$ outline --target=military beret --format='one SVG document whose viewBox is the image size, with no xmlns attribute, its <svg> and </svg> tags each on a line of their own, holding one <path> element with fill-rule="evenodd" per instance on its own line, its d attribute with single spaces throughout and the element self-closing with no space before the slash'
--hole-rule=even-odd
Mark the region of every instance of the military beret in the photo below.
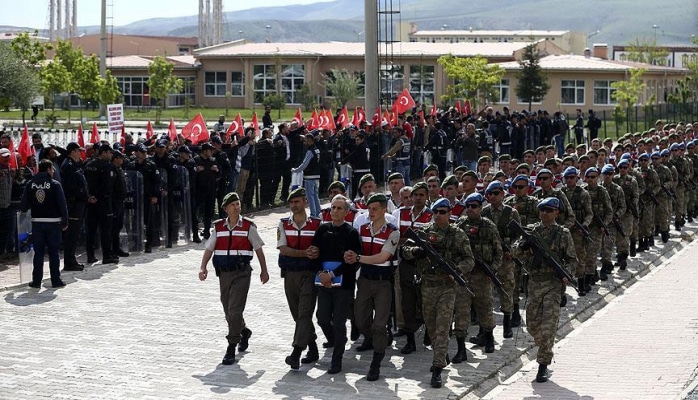
<svg viewBox="0 0 698 400">
<path fill-rule="evenodd" d="M 366 204 L 368 205 L 375 202 L 379 202 L 383 203 L 387 202 L 387 198 L 384 194 L 380 193 L 377 193 L 373 194 L 367 199 Z"/>
<path fill-rule="evenodd" d="M 679 149 L 681 150 L 685 150 L 686 146 L 682 141 L 680 144 L 679 142 Z"/>
<path fill-rule="evenodd" d="M 531 166 L 526 163 L 522 163 L 518 165 L 515 170 L 519 171 L 518 170 L 523 168 L 527 170 L 529 173 L 531 170 Z"/>
<path fill-rule="evenodd" d="M 394 172 L 388 176 L 388 182 L 392 181 L 393 180 L 404 180 L 404 176 L 400 173 L 398 172 Z"/>
<path fill-rule="evenodd" d="M 491 182 L 490 182 L 485 191 L 486 195 L 496 190 L 504 190 L 504 186 L 503 185 L 500 181 L 496 180 Z"/>
<path fill-rule="evenodd" d="M 468 171 L 468 167 L 466 166 L 458 166 L 458 167 L 454 169 L 454 173 L 457 172 L 464 172 Z"/>
<path fill-rule="evenodd" d="M 431 205 L 431 210 L 434 211 L 439 208 L 448 208 L 449 210 L 452 208 L 450 203 L 448 199 L 444 198 L 441 198 L 437 200 Z"/>
<path fill-rule="evenodd" d="M 564 163 L 570 162 L 574 163 L 575 162 L 575 158 L 571 156 L 567 156 L 562 159 L 563 164 Z"/>
<path fill-rule="evenodd" d="M 564 178 L 565 177 L 572 176 L 577 176 L 579 175 L 579 171 L 574 167 L 570 166 L 571 167 L 567 167 L 563 173 Z"/>
<path fill-rule="evenodd" d="M 512 185 L 516 184 L 519 181 L 525 181 L 528 185 L 529 181 L 529 179 L 526 175 L 520 174 L 522 175 L 517 175 L 512 181 Z"/>
<path fill-rule="evenodd" d="M 506 177 L 505 173 L 503 171 L 499 171 L 497 172 L 496 172 L 493 179 L 498 179 Z"/>
<path fill-rule="evenodd" d="M 663 157 L 665 156 L 669 156 L 670 155 L 670 151 L 668 149 L 664 149 L 660 151 L 659 155 Z"/>
<path fill-rule="evenodd" d="M 645 159 L 649 160 L 650 157 L 648 153 L 641 153 L 643 154 L 639 155 L 638 159 L 641 160 Z"/>
<path fill-rule="evenodd" d="M 346 190 L 345 184 L 340 181 L 333 181 L 328 187 L 328 191 L 335 189 L 339 189 L 341 192 L 345 192 Z"/>
<path fill-rule="evenodd" d="M 586 149 L 586 144 L 580 144 L 576 146 L 575 149 Z"/>
<path fill-rule="evenodd" d="M 608 138 L 604 139 L 602 143 L 613 143 L 613 139 L 611 138 Z"/>
<path fill-rule="evenodd" d="M 551 171 L 552 170 L 546 169 L 548 168 L 544 168 L 539 171 L 538 172 L 536 176 L 540 177 L 540 176 L 544 174 L 548 174 L 552 176 L 553 175 Z"/>
<path fill-rule="evenodd" d="M 632 155 L 629 153 L 623 153 L 621 156 L 621 160 L 630 160 L 632 159 Z"/>
<path fill-rule="evenodd" d="M 228 204 L 237 201 L 241 200 L 236 192 L 229 192 L 223 199 L 223 200 L 221 204 L 221 208 L 225 208 Z"/>
<path fill-rule="evenodd" d="M 661 139 L 660 137 L 659 143 L 668 143 L 668 138 L 666 137 L 662 137 Z"/>
<path fill-rule="evenodd" d="M 568 149 L 575 149 L 575 145 L 573 143 L 569 143 L 569 144 L 565 146 L 566 151 Z"/>
<path fill-rule="evenodd" d="M 659 158 L 661 157 L 660 152 L 656 151 L 655 151 L 651 153 L 650 156 L 653 160 L 655 158 Z"/>
<path fill-rule="evenodd" d="M 369 173 L 362 176 L 359 181 L 359 191 L 361 188 L 366 182 L 373 181 L 375 182 L 375 179 L 373 175 Z"/>
<path fill-rule="evenodd" d="M 439 172 L 438 167 L 434 164 L 429 164 L 423 171 L 423 175 L 425 175 L 429 172 L 432 171 Z"/>
<path fill-rule="evenodd" d="M 535 155 L 534 151 L 530 149 L 525 150 L 522 154 L 523 155 L 529 154 L 534 155 Z"/>
<path fill-rule="evenodd" d="M 294 198 L 302 197 L 306 197 L 306 192 L 304 188 L 303 187 L 299 187 L 297 188 L 288 194 L 287 201 L 289 201 Z"/>
<path fill-rule="evenodd" d="M 454 185 L 457 187 L 459 183 L 457 179 L 454 175 L 448 175 L 444 180 L 441 185 L 441 188 L 446 188 L 447 186 Z"/>
<path fill-rule="evenodd" d="M 689 141 L 686 145 L 687 148 L 695 147 L 695 141 L 691 140 L 693 141 Z"/>
<path fill-rule="evenodd" d="M 594 173 L 599 174 L 599 170 L 595 167 L 589 167 L 585 172 L 585 177 L 587 177 L 590 175 L 588 174 Z"/>
<path fill-rule="evenodd" d="M 503 161 L 511 161 L 512 159 L 511 155 L 507 154 L 501 154 L 498 159 L 500 162 Z"/>
<path fill-rule="evenodd" d="M 555 197 L 549 197 L 542 200 L 538 203 L 537 207 L 539 210 L 543 208 L 551 208 L 560 210 L 561 208 L 561 203 L 559 199 Z"/>
<path fill-rule="evenodd" d="M 585 155 L 580 156 L 578 160 L 581 161 L 590 161 L 590 157 L 589 156 L 585 154 Z"/>
<path fill-rule="evenodd" d="M 613 174 L 615 173 L 615 169 L 613 165 L 609 164 L 606 164 L 602 169 L 602 173 L 605 174 Z"/>
<path fill-rule="evenodd" d="M 620 161 L 617 166 L 619 167 L 624 166 L 630 166 L 630 161 L 626 159 L 624 159 Z"/>
<path fill-rule="evenodd" d="M 556 165 L 557 163 L 555 158 L 549 158 L 551 159 L 547 159 L 544 163 L 545 168 L 546 167 L 550 165 Z"/>
<path fill-rule="evenodd" d="M 491 159 L 489 156 L 483 156 L 479 158 L 477 164 L 480 164 L 486 162 L 490 162 L 490 164 L 492 160 Z"/>
<path fill-rule="evenodd" d="M 426 182 L 419 182 L 414 185 L 413 185 L 411 193 L 413 193 L 418 190 L 422 189 L 426 191 L 428 191 L 428 186 Z"/>
<path fill-rule="evenodd" d="M 484 202 L 484 198 L 481 194 L 476 192 L 477 193 L 473 193 L 468 196 L 467 197 L 464 202 L 465 204 L 473 202 L 477 202 L 481 204 Z"/>
</svg>

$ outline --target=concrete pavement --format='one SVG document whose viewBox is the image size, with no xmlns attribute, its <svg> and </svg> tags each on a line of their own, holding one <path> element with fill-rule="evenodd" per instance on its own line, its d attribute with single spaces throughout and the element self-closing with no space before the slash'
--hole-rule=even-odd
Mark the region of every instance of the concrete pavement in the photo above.
<svg viewBox="0 0 698 400">
<path fill-rule="evenodd" d="M 196 279 L 203 247 L 191 245 L 124 258 L 119 265 L 92 266 L 79 273 L 63 273 L 68 286 L 62 289 L 11 287 L 0 293 L 5 301 L 0 303 L 0 399 L 31 399 L 49 397 L 92 398 L 233 398 L 237 399 L 284 398 L 455 398 L 462 395 L 475 396 L 491 389 L 519 370 L 533 344 L 524 328 L 517 330 L 513 339 L 501 339 L 501 313 L 496 316 L 500 326 L 494 331 L 498 350 L 489 356 L 468 344 L 468 362 L 449 366 L 444 388 L 436 390 L 429 387 L 431 351 L 420 346 L 417 353 L 402 357 L 397 350 L 405 343 L 402 338 L 388 351 L 378 382 L 366 382 L 365 377 L 371 356 L 351 349 L 345 353 L 344 373 L 334 376 L 326 375 L 331 352 L 326 352 L 317 364 L 291 372 L 282 360 L 291 350 L 293 328 L 276 262 L 276 225 L 283 212 L 274 210 L 256 214 L 254 219 L 266 244 L 264 248 L 272 280 L 264 286 L 258 280 L 258 263 L 253 261 L 255 272 L 245 315 L 253 334 L 249 348 L 232 367 L 219 365 L 225 349 L 225 322 L 218 296 L 218 283 L 213 273 L 203 284 Z M 627 271 L 619 273 L 593 293 L 578 301 L 574 296 L 562 314 L 561 332 L 568 333 L 614 297 L 613 290 L 627 286 L 648 270 L 648 265 L 661 263 L 663 253 L 671 255 L 686 244 L 675 233 L 669 244 L 660 246 L 632 262 Z M 451 354 L 455 353 L 455 344 L 452 340 Z"/>
</svg>

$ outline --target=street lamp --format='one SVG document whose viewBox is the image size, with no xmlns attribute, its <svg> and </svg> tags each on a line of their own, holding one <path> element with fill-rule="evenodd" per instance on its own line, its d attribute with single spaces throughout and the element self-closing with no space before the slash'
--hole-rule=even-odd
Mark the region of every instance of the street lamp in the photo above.
<svg viewBox="0 0 698 400">
<path fill-rule="evenodd" d="M 655 24 L 651 26 L 654 31 L 654 44 L 656 47 L 657 43 L 657 31 L 659 27 L 659 26 Z"/>
<path fill-rule="evenodd" d="M 271 27 L 272 26 L 268 25 L 267 24 L 265 28 L 267 32 L 266 38 L 266 42 L 268 43 L 272 42 L 271 41 L 270 33 Z"/>
</svg>

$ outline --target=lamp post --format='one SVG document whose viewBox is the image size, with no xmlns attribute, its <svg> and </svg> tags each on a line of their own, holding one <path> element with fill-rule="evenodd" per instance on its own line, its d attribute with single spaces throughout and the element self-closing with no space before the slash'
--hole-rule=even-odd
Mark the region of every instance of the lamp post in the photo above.
<svg viewBox="0 0 698 400">
<path fill-rule="evenodd" d="M 654 44 L 656 47 L 657 43 L 657 32 L 659 28 L 659 26 L 655 24 L 651 26 L 654 31 Z"/>
<path fill-rule="evenodd" d="M 271 26 L 267 24 L 265 28 L 267 33 L 266 37 L 266 41 L 267 43 L 271 43 L 271 39 L 270 34 Z"/>
</svg>

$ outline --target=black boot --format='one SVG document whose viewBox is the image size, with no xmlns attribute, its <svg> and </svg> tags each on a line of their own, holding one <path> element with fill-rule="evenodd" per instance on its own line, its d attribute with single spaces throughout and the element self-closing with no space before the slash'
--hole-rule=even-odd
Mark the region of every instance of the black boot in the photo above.
<svg viewBox="0 0 698 400">
<path fill-rule="evenodd" d="M 372 338 L 366 337 L 365 336 L 364 340 L 360 346 L 356 348 L 356 351 L 361 352 L 369 350 L 373 350 L 373 347 Z"/>
<path fill-rule="evenodd" d="M 456 337 L 458 351 L 451 361 L 455 364 L 460 363 L 464 361 L 467 361 L 467 356 L 465 344 L 465 338 L 463 337 Z"/>
<path fill-rule="evenodd" d="M 622 270 L 626 270 L 627 266 L 627 262 L 628 254 L 620 254 L 619 257 L 619 269 Z"/>
<path fill-rule="evenodd" d="M 308 343 L 308 351 L 303 359 L 301 359 L 301 363 L 306 364 L 308 364 L 316 362 L 319 358 L 319 354 L 317 345 L 314 339 Z"/>
<path fill-rule="evenodd" d="M 290 366 L 290 368 L 294 370 L 298 370 L 300 366 L 300 358 L 303 349 L 297 346 L 294 346 L 291 355 L 287 356 L 285 359 L 285 363 Z"/>
<path fill-rule="evenodd" d="M 378 380 L 380 373 L 380 364 L 384 357 L 385 353 L 374 352 L 372 360 L 367 377 L 367 381 L 374 381 Z"/>
<path fill-rule="evenodd" d="M 637 248 L 637 252 L 643 252 L 649 249 L 646 246 L 646 242 L 644 237 L 640 237 L 639 240 Z"/>
<path fill-rule="evenodd" d="M 603 261 L 601 270 L 600 275 L 600 280 L 603 281 L 607 281 L 608 279 L 608 275 L 613 269 L 613 264 L 609 261 Z"/>
<path fill-rule="evenodd" d="M 441 371 L 444 369 L 439 367 L 434 367 L 433 369 L 431 381 L 430 383 L 432 388 L 440 388 L 442 385 Z"/>
<path fill-rule="evenodd" d="M 660 231 L 659 229 L 659 225 L 655 225 L 654 234 L 654 236 L 658 236 Z"/>
<path fill-rule="evenodd" d="M 654 241 L 654 236 L 650 235 L 651 236 L 646 237 L 646 246 L 649 251 L 650 246 L 651 247 L 653 247 L 655 246 Z"/>
<path fill-rule="evenodd" d="M 401 350 L 401 354 L 409 354 L 415 352 L 416 350 L 415 336 L 414 333 L 410 332 L 405 332 L 405 335 L 407 339 L 407 343 L 406 344 Z"/>
<path fill-rule="evenodd" d="M 241 338 L 240 342 L 238 346 L 238 351 L 242 352 L 247 350 L 247 349 L 249 345 L 249 339 L 252 335 L 252 331 L 249 329 L 245 327 L 241 332 Z"/>
<path fill-rule="evenodd" d="M 511 326 L 511 314 L 509 313 L 504 313 L 503 320 L 503 338 L 512 338 L 513 334 Z"/>
<path fill-rule="evenodd" d="M 679 232 L 681 231 L 681 225 L 679 220 L 676 220 L 675 223 L 675 230 Z"/>
<path fill-rule="evenodd" d="M 522 319 L 520 314 L 519 305 L 518 303 L 514 303 L 514 308 L 513 313 L 511 319 L 511 326 L 512 328 L 521 326 Z"/>
<path fill-rule="evenodd" d="M 539 364 L 538 372 L 537 373 L 536 378 L 536 382 L 542 383 L 548 381 L 550 375 L 546 365 Z"/>
<path fill-rule="evenodd" d="M 477 335 L 469 338 L 469 342 L 478 346 L 484 346 L 486 343 L 485 333 L 482 327 L 480 327 Z"/>
<path fill-rule="evenodd" d="M 588 274 L 586 275 L 585 276 L 585 281 L 584 279 L 585 285 L 585 289 L 587 293 L 590 293 L 592 291 L 592 287 L 591 287 L 594 280 L 594 275 Z"/>
<path fill-rule="evenodd" d="M 661 239 L 663 243 L 667 243 L 669 239 L 669 235 L 670 236 L 668 231 L 662 231 L 661 234 Z"/>
<path fill-rule="evenodd" d="M 201 239 L 198 234 L 198 232 L 194 232 L 193 235 L 192 241 L 195 243 L 201 243 Z"/>
<path fill-rule="evenodd" d="M 495 350 L 495 343 L 494 338 L 493 331 L 490 331 L 485 333 L 485 341 L 486 339 L 485 348 L 485 353 L 493 353 Z"/>
<path fill-rule="evenodd" d="M 578 289 L 578 295 L 581 296 L 586 296 L 587 291 L 586 289 L 585 280 L 585 276 L 581 276 L 583 277 L 577 277 Z"/>
<path fill-rule="evenodd" d="M 629 251 L 629 255 L 633 257 L 637 256 L 636 255 L 636 241 L 632 240 L 630 242 Z"/>
<path fill-rule="evenodd" d="M 327 374 L 336 374 L 342 371 L 342 361 L 344 350 L 344 343 L 335 343 L 335 347 L 333 349 L 331 364 Z"/>
<path fill-rule="evenodd" d="M 351 341 L 355 341 L 359 338 L 360 334 L 358 327 L 357 328 L 353 320 L 350 320 L 350 324 L 351 328 L 350 333 L 350 337 Z"/>
<path fill-rule="evenodd" d="M 235 345 L 233 344 L 229 344 L 226 353 L 223 358 L 222 363 L 224 365 L 231 365 L 235 363 Z"/>
</svg>

